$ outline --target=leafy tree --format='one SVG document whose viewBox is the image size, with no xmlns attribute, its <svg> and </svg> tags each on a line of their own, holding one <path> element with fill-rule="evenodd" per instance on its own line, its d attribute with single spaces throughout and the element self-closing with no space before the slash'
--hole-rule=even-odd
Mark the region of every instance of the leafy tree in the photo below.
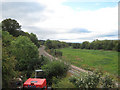
<svg viewBox="0 0 120 90">
<path fill-rule="evenodd" d="M 2 46 L 8 47 L 9 45 L 10 47 L 11 41 L 15 38 L 13 36 L 9 34 L 10 33 L 6 31 L 2 31 Z"/>
<path fill-rule="evenodd" d="M 19 36 L 19 31 L 21 30 L 21 26 L 19 24 L 16 20 L 12 19 L 8 18 L 10 19 L 6 19 L 2 21 L 2 29 L 3 31 L 7 31 L 14 36 Z"/>
<path fill-rule="evenodd" d="M 13 48 L 10 48 L 10 43 L 12 42 L 13 38 L 12 34 L 11 36 L 7 31 L 2 31 L 2 84 L 3 88 L 8 88 L 9 87 L 10 89 L 11 85 L 10 87 L 10 82 L 13 78 L 14 77 L 16 76 L 15 66 L 17 62 L 15 59 L 15 57 L 13 54 L 12 55 L 10 50 Z"/>
<path fill-rule="evenodd" d="M 34 66 L 37 64 L 39 56 L 38 53 L 38 49 L 32 42 L 28 37 L 24 36 L 18 36 L 20 37 L 16 38 L 17 39 L 11 42 L 12 53 L 16 58 L 16 59 L 18 62 L 16 68 L 17 70 L 22 71 L 29 71 L 27 73 L 29 74 L 27 75 L 29 78 L 30 73 L 30 70 L 34 70 Z"/>
<path fill-rule="evenodd" d="M 38 42 L 37 36 L 35 34 L 31 33 L 30 36 L 31 41 L 38 47 L 40 46 Z"/>
<path fill-rule="evenodd" d="M 38 40 L 40 45 L 44 45 L 45 44 L 45 40 Z"/>
<path fill-rule="evenodd" d="M 120 46 L 119 48 L 120 45 L 117 44 L 119 44 L 119 40 L 99 40 L 98 39 L 94 40 L 94 41 L 90 43 L 87 41 L 83 42 L 81 46 L 81 49 L 92 49 L 97 50 L 101 49 L 106 50 L 111 50 L 120 51 Z"/>
<path fill-rule="evenodd" d="M 86 41 L 82 43 L 81 49 L 89 49 L 89 43 L 90 42 Z"/>
<path fill-rule="evenodd" d="M 72 49 L 73 48 L 77 49 L 80 48 L 81 44 L 79 43 L 73 43 L 72 45 Z"/>
<path fill-rule="evenodd" d="M 2 83 L 3 87 L 4 88 L 8 88 L 9 87 L 10 89 L 11 85 L 10 87 L 10 82 L 13 78 L 13 77 L 17 76 L 16 75 L 15 69 L 16 61 L 14 56 L 9 54 L 10 52 L 9 53 L 5 47 L 2 47 L 2 81 L 3 85 Z"/>
<path fill-rule="evenodd" d="M 65 42 L 61 42 L 57 40 L 50 40 L 48 39 L 45 43 L 46 47 L 49 49 L 56 49 L 68 47 L 68 44 Z"/>
<path fill-rule="evenodd" d="M 45 43 L 45 44 L 48 49 L 52 49 L 52 41 L 51 40 L 47 40 Z"/>
</svg>

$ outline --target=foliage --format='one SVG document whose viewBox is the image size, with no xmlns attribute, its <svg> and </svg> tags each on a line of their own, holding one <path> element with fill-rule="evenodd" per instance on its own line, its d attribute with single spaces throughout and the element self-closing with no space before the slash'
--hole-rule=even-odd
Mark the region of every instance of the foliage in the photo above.
<svg viewBox="0 0 120 90">
<path fill-rule="evenodd" d="M 31 41 L 38 47 L 40 46 L 36 35 L 32 33 L 31 33 L 29 37 L 30 37 Z"/>
<path fill-rule="evenodd" d="M 109 50 L 120 51 L 120 48 L 118 44 L 119 44 L 119 40 L 99 40 L 97 39 L 92 42 L 91 43 L 87 41 L 85 41 L 82 43 L 73 43 L 72 46 L 73 48 L 86 49 L 91 49 L 98 50 L 102 49 L 105 50 Z"/>
<path fill-rule="evenodd" d="M 68 44 L 64 42 L 61 42 L 57 40 L 49 40 L 49 39 L 45 42 L 45 46 L 49 49 L 54 49 L 61 48 L 68 47 Z"/>
<path fill-rule="evenodd" d="M 44 69 L 45 75 L 45 76 L 49 85 L 53 84 L 52 83 L 52 78 L 54 77 L 59 78 L 65 76 L 68 70 L 68 65 L 67 65 L 62 62 L 58 61 L 54 61 L 52 62 L 47 64 L 43 66 L 42 67 L 43 71 Z"/>
<path fill-rule="evenodd" d="M 7 87 L 6 88 L 10 87 L 10 82 L 14 76 L 15 78 L 16 76 L 15 66 L 17 62 L 15 59 L 15 56 L 11 54 L 10 42 L 13 40 L 13 36 L 8 33 L 9 32 L 3 31 L 2 32 L 2 42 L 3 40 L 2 45 L 2 84 L 3 88 Z"/>
<path fill-rule="evenodd" d="M 115 87 L 115 84 L 113 78 L 112 79 L 108 73 L 106 73 L 102 79 L 101 81 L 102 83 L 102 87 L 105 88 L 111 88 Z"/>
<path fill-rule="evenodd" d="M 52 49 L 48 49 L 47 52 L 53 56 L 58 57 L 62 57 L 62 52 L 58 50 Z"/>
<path fill-rule="evenodd" d="M 11 46 L 12 50 L 11 50 L 13 55 L 15 56 L 17 61 L 18 61 L 16 68 L 17 70 L 22 71 L 24 70 L 34 70 L 34 66 L 37 64 L 39 56 L 38 53 L 38 49 L 32 42 L 28 37 L 24 36 L 19 36 L 19 37 L 15 39 L 15 40 L 11 42 Z M 29 71 L 28 72 L 29 75 Z"/>
<path fill-rule="evenodd" d="M 41 56 L 39 60 L 39 61 L 41 65 L 38 64 L 38 67 L 39 65 L 41 69 L 41 66 L 45 65 L 51 62 L 50 61 L 50 60 L 42 55 Z"/>
<path fill-rule="evenodd" d="M 80 48 L 81 44 L 77 43 L 73 43 L 72 46 L 72 47 L 76 49 Z"/>
<path fill-rule="evenodd" d="M 9 84 L 13 77 L 15 77 L 15 72 L 14 68 L 15 70 L 16 61 L 14 56 L 10 55 L 8 51 L 7 51 L 5 47 L 2 47 L 2 52 L 3 50 L 2 57 L 2 75 L 3 87 L 5 88 L 7 85 L 9 88 L 10 84 Z M 11 62 L 12 62 L 12 63 L 11 64 Z"/>
<path fill-rule="evenodd" d="M 59 81 L 55 84 L 52 85 L 52 88 L 75 88 L 77 87 L 66 78 L 63 78 L 63 79 Z"/>
<path fill-rule="evenodd" d="M 10 46 L 11 42 L 14 38 L 13 36 L 9 34 L 10 33 L 6 31 L 2 31 L 2 46 L 6 47 Z"/>
<path fill-rule="evenodd" d="M 11 87 L 10 82 L 13 78 L 18 77 L 23 74 L 24 74 L 24 78 L 23 79 L 30 77 L 34 69 L 40 67 L 41 63 L 41 61 L 40 63 L 41 57 L 39 60 L 38 49 L 36 46 L 40 47 L 38 46 L 39 43 L 37 38 L 35 34 L 30 34 L 21 30 L 21 27 L 17 21 L 13 19 L 6 19 L 1 22 L 3 23 L 0 23 L 0 27 L 2 27 L 0 31 L 0 38 L 2 34 L 2 43 L 0 42 L 2 45 L 2 66 L 1 66 L 3 71 L 2 72 L 2 81 L 3 88 Z M 23 36 L 20 36 L 21 35 Z M 19 74 L 20 73 L 22 74 Z"/>
<path fill-rule="evenodd" d="M 44 45 L 45 44 L 45 40 L 38 40 L 40 45 Z"/>
<path fill-rule="evenodd" d="M 90 42 L 86 41 L 82 43 L 81 48 L 81 49 L 85 49 L 83 48 L 88 49 L 89 49 L 89 43 Z"/>
<path fill-rule="evenodd" d="M 102 88 L 100 87 L 105 88 L 112 88 L 116 87 L 115 84 L 115 83 L 111 77 L 107 75 L 108 76 L 103 76 L 103 73 L 98 71 L 94 71 L 96 72 L 90 73 L 89 74 L 79 78 L 72 77 L 68 80 L 71 82 L 77 87 L 82 88 Z"/>
<path fill-rule="evenodd" d="M 75 84 L 76 84 L 77 78 L 72 76 L 72 77 L 69 78 L 69 81 Z"/>
<path fill-rule="evenodd" d="M 38 39 L 36 35 L 32 33 L 30 34 L 21 30 L 21 26 L 19 24 L 16 20 L 12 19 L 8 18 L 10 19 L 6 19 L 2 21 L 2 29 L 3 31 L 7 31 L 12 35 L 16 37 L 20 36 L 20 35 L 29 37 L 32 42 L 38 47 L 40 46 L 39 41 L 38 43 Z"/>
<path fill-rule="evenodd" d="M 21 27 L 17 21 L 13 19 L 9 19 L 11 18 L 7 19 L 6 19 L 2 21 L 2 29 L 3 31 L 7 31 L 14 36 L 18 36 L 19 34 L 18 33 L 21 29 Z"/>
</svg>

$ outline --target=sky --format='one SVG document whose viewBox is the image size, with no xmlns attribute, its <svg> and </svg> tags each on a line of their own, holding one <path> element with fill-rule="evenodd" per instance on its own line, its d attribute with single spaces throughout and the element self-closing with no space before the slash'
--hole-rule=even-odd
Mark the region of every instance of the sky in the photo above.
<svg viewBox="0 0 120 90">
<path fill-rule="evenodd" d="M 59 0 L 11 0 L 2 0 L 2 17 L 0 20 L 3 20 L 7 18 L 11 18 L 17 20 L 22 27 L 23 31 L 36 34 L 39 40 L 48 40 L 46 39 L 54 40 L 58 40 L 68 42 L 78 42 L 80 43 L 84 41 L 88 41 L 90 42 L 96 39 L 103 40 L 107 39 L 110 40 L 114 40 L 118 39 L 118 4 L 117 0 L 107 0 Z"/>
</svg>

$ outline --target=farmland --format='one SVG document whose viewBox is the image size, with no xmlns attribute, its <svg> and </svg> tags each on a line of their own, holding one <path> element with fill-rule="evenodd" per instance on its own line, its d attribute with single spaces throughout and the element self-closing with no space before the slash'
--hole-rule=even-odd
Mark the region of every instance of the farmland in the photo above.
<svg viewBox="0 0 120 90">
<path fill-rule="evenodd" d="M 63 52 L 62 60 L 64 60 L 78 67 L 81 67 L 87 70 L 101 69 L 101 70 L 105 72 L 109 72 L 109 73 L 117 75 L 118 71 L 117 73 L 118 69 L 118 52 L 114 51 L 110 51 L 96 50 L 92 50 L 80 49 L 64 48 L 62 49 L 58 49 Z"/>
</svg>

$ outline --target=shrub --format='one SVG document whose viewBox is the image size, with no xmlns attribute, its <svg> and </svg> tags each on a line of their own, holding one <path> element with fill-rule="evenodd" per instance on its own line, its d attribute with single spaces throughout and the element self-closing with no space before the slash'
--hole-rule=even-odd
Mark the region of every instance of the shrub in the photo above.
<svg viewBox="0 0 120 90">
<path fill-rule="evenodd" d="M 75 88 L 75 85 L 71 83 L 68 79 L 65 78 L 63 79 L 59 82 L 57 84 L 53 84 L 52 87 L 53 88 Z"/>
<path fill-rule="evenodd" d="M 70 77 L 69 80 L 70 82 L 75 83 L 76 83 L 77 79 L 76 77 Z"/>
<path fill-rule="evenodd" d="M 83 88 L 102 88 L 100 87 L 105 88 L 111 88 L 116 87 L 115 84 L 115 83 L 111 77 L 107 74 L 105 74 L 105 77 L 102 72 L 96 71 L 91 74 L 86 75 L 83 77 L 78 78 L 72 77 L 68 80 L 73 83 L 76 87 Z"/>
<path fill-rule="evenodd" d="M 47 64 L 43 66 L 42 67 L 43 71 L 44 69 L 45 75 L 43 76 L 45 76 L 47 80 L 49 85 L 53 84 L 52 83 L 52 78 L 54 77 L 59 78 L 65 76 L 66 76 L 68 69 L 69 66 L 63 63 L 63 62 L 58 61 L 54 61 L 52 62 Z"/>
<path fill-rule="evenodd" d="M 105 88 L 114 88 L 115 86 L 115 82 L 114 84 L 113 77 L 112 79 L 108 73 L 106 74 L 105 75 L 102 79 L 101 81 L 102 83 L 102 87 Z"/>
<path fill-rule="evenodd" d="M 62 55 L 62 52 L 54 49 L 49 49 L 48 53 L 49 53 L 54 56 L 59 57 L 63 56 Z"/>
</svg>

